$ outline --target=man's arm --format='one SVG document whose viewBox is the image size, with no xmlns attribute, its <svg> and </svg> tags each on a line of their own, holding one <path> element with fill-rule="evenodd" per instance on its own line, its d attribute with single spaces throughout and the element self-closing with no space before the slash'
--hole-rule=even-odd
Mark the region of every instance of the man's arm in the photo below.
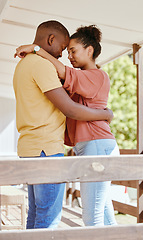
<svg viewBox="0 0 143 240">
<path fill-rule="evenodd" d="M 110 123 L 111 122 L 113 118 L 113 114 L 111 110 L 94 109 L 90 108 L 87 107 L 81 104 L 74 102 L 68 95 L 65 90 L 61 87 L 60 88 L 56 88 L 56 89 L 45 92 L 46 97 L 61 111 L 64 115 L 70 118 L 83 121 L 105 120 L 106 120 Z"/>
</svg>

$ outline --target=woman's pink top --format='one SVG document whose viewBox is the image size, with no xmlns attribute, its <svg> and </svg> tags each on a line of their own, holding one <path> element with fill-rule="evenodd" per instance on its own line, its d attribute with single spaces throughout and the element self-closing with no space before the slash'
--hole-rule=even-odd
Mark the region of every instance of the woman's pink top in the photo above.
<svg viewBox="0 0 143 240">
<path fill-rule="evenodd" d="M 97 108 L 102 109 L 106 108 L 107 104 L 110 87 L 110 81 L 108 76 L 103 70 L 99 69 L 81 70 L 77 70 L 66 66 L 66 75 L 65 82 L 63 86 L 68 92 L 70 96 L 74 101 L 94 109 Z M 88 141 L 98 139 L 115 139 L 110 129 L 108 121 L 80 121 L 67 118 L 67 125 L 65 135 L 65 144 L 71 146 L 75 146 L 77 142 Z"/>
</svg>

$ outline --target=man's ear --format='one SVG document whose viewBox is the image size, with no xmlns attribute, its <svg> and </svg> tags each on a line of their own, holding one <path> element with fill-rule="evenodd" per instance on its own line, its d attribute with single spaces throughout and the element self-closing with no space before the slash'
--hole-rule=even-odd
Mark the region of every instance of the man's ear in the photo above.
<svg viewBox="0 0 143 240">
<path fill-rule="evenodd" d="M 51 46 L 53 44 L 55 37 L 53 34 L 50 34 L 47 41 L 49 42 L 47 43 Z"/>
</svg>

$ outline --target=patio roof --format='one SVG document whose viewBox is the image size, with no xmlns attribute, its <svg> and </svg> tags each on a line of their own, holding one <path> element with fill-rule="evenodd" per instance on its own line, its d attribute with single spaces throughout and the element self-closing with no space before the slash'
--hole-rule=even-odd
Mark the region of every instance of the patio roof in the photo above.
<svg viewBox="0 0 143 240">
<path fill-rule="evenodd" d="M 95 24 L 102 30 L 102 53 L 96 62 L 100 65 L 106 64 L 124 54 L 132 52 L 132 45 L 136 43 L 143 46 L 143 13 L 142 15 L 143 4 L 143 0 L 119 0 L 121 1 L 113 0 L 88 0 L 88 2 L 81 0 L 74 0 L 70 1 L 66 0 L 59 1 L 55 0 L 50 1 L 44 0 L 37 1 L 33 0 L 0 0 L 0 74 L 0 97 L 13 97 L 12 84 L 12 78 L 15 66 L 19 59 L 13 59 L 13 55 L 17 46 L 22 44 L 31 43 L 34 38 L 36 28 L 41 22 L 53 19 L 55 19 L 63 23 L 69 30 L 71 35 L 80 25 L 86 25 Z M 64 53 L 62 60 L 65 64 L 70 65 Z"/>
</svg>

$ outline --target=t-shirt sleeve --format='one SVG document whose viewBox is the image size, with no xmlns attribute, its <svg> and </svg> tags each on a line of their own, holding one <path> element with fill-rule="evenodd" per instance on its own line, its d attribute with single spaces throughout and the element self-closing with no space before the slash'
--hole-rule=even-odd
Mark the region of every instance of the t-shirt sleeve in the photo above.
<svg viewBox="0 0 143 240">
<path fill-rule="evenodd" d="M 57 88 L 62 87 L 62 85 L 59 78 L 58 77 L 57 72 L 53 64 L 47 60 L 42 58 L 38 59 L 40 60 L 37 60 L 33 67 L 32 72 L 32 76 L 34 80 L 43 93 Z"/>
<path fill-rule="evenodd" d="M 97 70 L 93 71 L 87 70 L 77 70 L 66 66 L 66 74 L 65 81 L 63 87 L 71 94 L 76 93 L 84 97 L 88 98 L 92 98 L 96 96 L 103 84 L 104 80 L 104 78 L 101 72 Z"/>
</svg>

